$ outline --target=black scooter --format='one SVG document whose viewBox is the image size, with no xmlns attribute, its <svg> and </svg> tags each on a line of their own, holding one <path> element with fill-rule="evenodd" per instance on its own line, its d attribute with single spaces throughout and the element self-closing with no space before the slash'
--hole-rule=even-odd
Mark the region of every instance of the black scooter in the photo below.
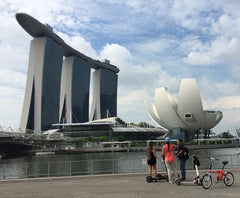
<svg viewBox="0 0 240 198">
<path fill-rule="evenodd" d="M 197 175 L 192 182 L 188 181 L 190 182 L 186 181 L 181 181 L 181 179 L 176 180 L 176 184 L 179 185 L 188 185 L 195 184 L 200 186 L 202 183 L 202 181 L 200 177 L 198 167 L 200 166 L 200 162 L 197 156 L 195 155 L 192 156 L 194 169 L 196 171 L 196 175 Z"/>
</svg>

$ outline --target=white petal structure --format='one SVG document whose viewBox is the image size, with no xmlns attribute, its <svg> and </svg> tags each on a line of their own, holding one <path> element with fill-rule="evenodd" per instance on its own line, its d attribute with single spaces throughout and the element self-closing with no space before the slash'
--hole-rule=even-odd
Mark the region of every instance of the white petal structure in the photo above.
<svg viewBox="0 0 240 198">
<path fill-rule="evenodd" d="M 186 79 L 182 79 L 180 85 L 178 103 L 174 100 L 168 91 L 166 87 L 160 88 L 155 89 L 155 104 L 150 103 L 149 101 L 145 101 L 145 103 L 148 113 L 152 120 L 160 126 L 165 128 L 171 130 L 175 128 L 180 128 L 187 132 L 192 133 L 201 129 L 204 130 L 209 130 L 218 124 L 223 117 L 222 112 L 218 111 L 204 111 L 203 108 L 201 99 L 199 91 L 197 85 L 195 78 L 190 78 Z"/>
<path fill-rule="evenodd" d="M 184 129 L 188 127 L 182 122 L 177 113 L 177 104 L 168 91 L 167 88 L 159 88 L 155 90 L 155 104 L 157 113 L 160 118 L 172 128 L 176 128 L 179 127 Z"/>
<path fill-rule="evenodd" d="M 178 103 L 177 112 L 182 121 L 188 126 L 192 129 L 197 129 L 202 128 L 202 127 L 204 120 L 204 115 L 201 98 L 200 95 L 197 85 L 196 80 L 192 78 L 188 78 L 190 79 L 184 79 L 182 80 L 180 85 Z"/>
<path fill-rule="evenodd" d="M 149 115 L 156 124 L 166 129 L 170 127 L 170 125 L 166 124 L 164 121 L 159 118 L 157 113 L 155 105 L 154 105 L 148 101 L 146 99 L 145 104 L 148 110 L 148 113 Z"/>
</svg>

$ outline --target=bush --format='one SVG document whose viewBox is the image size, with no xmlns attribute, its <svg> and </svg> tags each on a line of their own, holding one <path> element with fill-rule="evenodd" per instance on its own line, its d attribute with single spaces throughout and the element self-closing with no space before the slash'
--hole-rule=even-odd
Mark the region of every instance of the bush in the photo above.
<svg viewBox="0 0 240 198">
<path fill-rule="evenodd" d="M 188 143 L 190 145 L 197 145 L 199 143 L 197 141 L 193 141 Z"/>
<path fill-rule="evenodd" d="M 93 142 L 103 142 L 108 140 L 107 136 L 95 137 L 90 136 L 85 138 L 75 139 L 74 138 L 73 143 L 80 144 L 80 143 Z"/>
<path fill-rule="evenodd" d="M 216 143 L 214 142 L 216 141 L 209 141 L 209 145 L 210 143 L 211 145 Z"/>
</svg>

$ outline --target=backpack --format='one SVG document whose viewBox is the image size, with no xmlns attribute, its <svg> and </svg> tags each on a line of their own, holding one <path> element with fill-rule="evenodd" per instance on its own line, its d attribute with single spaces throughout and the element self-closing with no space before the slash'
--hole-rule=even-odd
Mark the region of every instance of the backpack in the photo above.
<svg viewBox="0 0 240 198">
<path fill-rule="evenodd" d="M 147 161 L 150 161 L 152 157 L 151 158 L 151 153 L 147 153 Z"/>
<path fill-rule="evenodd" d="M 183 148 L 183 152 L 182 155 L 183 159 L 188 160 L 189 158 L 189 152 L 188 148 L 184 146 Z"/>
</svg>

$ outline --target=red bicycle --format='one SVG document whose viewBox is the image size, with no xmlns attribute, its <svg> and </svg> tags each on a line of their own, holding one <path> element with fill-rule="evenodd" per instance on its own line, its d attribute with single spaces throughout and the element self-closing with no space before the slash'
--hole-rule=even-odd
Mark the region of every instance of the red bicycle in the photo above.
<svg viewBox="0 0 240 198">
<path fill-rule="evenodd" d="M 223 165 L 222 170 L 212 170 L 212 167 L 213 161 L 217 161 L 219 160 L 212 157 L 207 157 L 210 161 L 210 163 L 209 170 L 207 174 L 203 175 L 202 180 L 202 187 L 206 189 L 210 188 L 210 187 L 212 184 L 212 178 L 211 173 L 217 173 L 217 179 L 216 183 L 220 183 L 222 180 L 226 186 L 231 186 L 234 182 L 234 175 L 230 172 L 224 172 L 224 168 L 228 162 L 229 161 L 223 161 L 222 163 Z"/>
</svg>

